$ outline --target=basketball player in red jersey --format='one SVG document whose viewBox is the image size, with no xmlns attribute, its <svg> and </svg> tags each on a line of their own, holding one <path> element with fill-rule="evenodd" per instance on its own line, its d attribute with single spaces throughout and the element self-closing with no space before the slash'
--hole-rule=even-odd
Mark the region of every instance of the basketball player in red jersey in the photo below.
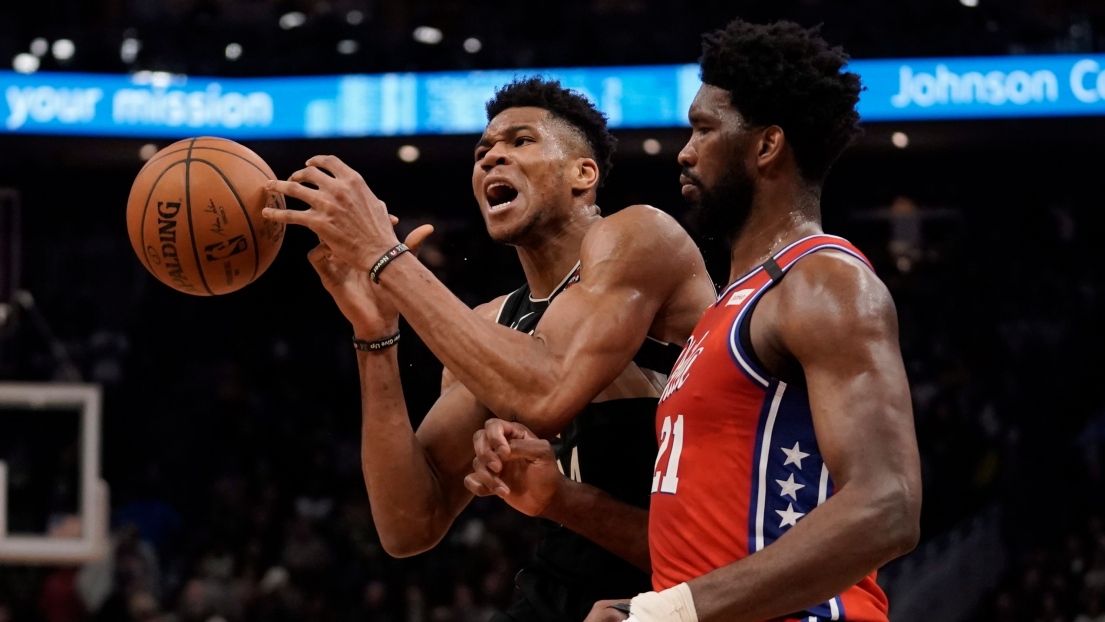
<svg viewBox="0 0 1105 622">
<path fill-rule="evenodd" d="M 874 580 L 877 567 L 913 548 L 919 536 L 920 474 L 909 391 L 899 347 L 896 314 L 891 297 L 862 254 L 844 239 L 823 234 L 820 222 L 820 191 L 830 166 L 857 133 L 859 76 L 840 71 L 848 58 L 813 32 L 785 22 L 762 26 L 738 20 L 704 38 L 702 85 L 689 111 L 693 134 L 681 153 L 683 195 L 698 207 L 696 214 L 703 230 L 727 232 L 731 251 L 730 284 L 699 322 L 668 380 L 657 411 L 656 430 L 660 446 L 654 471 L 648 533 L 655 591 L 640 594 L 618 610 L 611 601 L 597 603 L 587 622 L 619 620 L 698 622 L 773 620 L 887 622 L 888 601 Z M 555 499 L 556 478 L 550 477 L 542 443 L 516 424 L 494 423 L 476 441 L 481 466 L 468 480 L 476 493 L 511 490 L 515 503 Z"/>
<path fill-rule="evenodd" d="M 716 294 L 694 242 L 672 217 L 647 206 L 631 206 L 603 219 L 596 204 L 596 190 L 609 171 L 613 142 L 602 116 L 584 97 L 536 77 L 505 86 L 487 105 L 489 123 L 476 148 L 471 183 L 491 238 L 516 247 L 527 281 L 519 290 L 471 310 L 398 244 L 385 207 L 356 172 L 333 156 L 312 157 L 307 167 L 271 187 L 309 203 L 310 210 L 264 214 L 267 218 L 311 227 L 325 244 L 311 253 L 312 262 L 365 349 L 358 352 L 363 404 L 362 463 L 373 515 L 385 550 L 396 556 L 413 555 L 435 546 L 472 497 L 463 481 L 473 468 L 473 436 L 492 416 L 521 421 L 554 441 L 562 469 L 573 476 L 562 503 L 538 514 L 557 523 L 540 542 L 532 562 L 515 579 L 522 598 L 495 621 L 579 622 L 598 599 L 612 593 L 635 593 L 649 588 L 647 540 L 634 535 L 645 531 L 655 451 L 654 417 L 659 394 L 686 338 Z M 442 394 L 416 432 L 411 427 L 400 383 L 394 336 L 398 327 L 398 309 L 446 367 Z M 617 456 L 606 451 L 615 442 L 623 449 Z"/>
</svg>

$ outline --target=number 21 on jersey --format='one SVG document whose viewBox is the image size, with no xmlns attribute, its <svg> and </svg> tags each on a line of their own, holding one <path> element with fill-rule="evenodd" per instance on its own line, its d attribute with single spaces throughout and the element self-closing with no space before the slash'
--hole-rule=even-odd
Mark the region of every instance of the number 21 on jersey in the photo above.
<svg viewBox="0 0 1105 622">
<path fill-rule="evenodd" d="M 654 476 L 651 491 L 672 494 L 676 493 L 678 485 L 678 471 L 684 437 L 684 416 L 680 413 L 673 424 L 671 416 L 666 416 L 663 423 L 660 436 L 660 445 L 654 469 Z M 660 470 L 660 464 L 666 452 L 668 457 L 665 468 Z M 670 454 L 668 452 L 670 444 Z"/>
</svg>

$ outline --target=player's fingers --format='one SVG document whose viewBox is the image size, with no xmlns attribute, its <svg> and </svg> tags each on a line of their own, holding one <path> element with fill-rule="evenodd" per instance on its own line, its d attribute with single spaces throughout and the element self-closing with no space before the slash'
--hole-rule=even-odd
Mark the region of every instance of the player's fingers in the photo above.
<svg viewBox="0 0 1105 622">
<path fill-rule="evenodd" d="M 509 423 L 493 417 L 486 422 L 484 432 L 491 450 L 504 459 L 509 459 L 511 450 L 509 445 L 510 435 L 510 430 Z"/>
<path fill-rule="evenodd" d="M 523 424 L 516 422 L 509 422 L 509 425 L 511 438 L 526 439 L 539 439 L 539 437 Z"/>
<path fill-rule="evenodd" d="M 434 232 L 434 227 L 428 224 L 424 224 L 416 228 L 403 240 L 413 254 L 417 255 L 425 239 Z"/>
<path fill-rule="evenodd" d="M 307 255 L 308 261 L 317 268 L 325 264 L 331 252 L 329 248 L 324 244 L 321 243 L 309 251 Z"/>
<path fill-rule="evenodd" d="M 490 437 L 485 430 L 478 430 L 473 437 L 473 447 L 477 457 L 476 459 L 482 461 L 491 472 L 498 473 L 502 471 L 502 463 L 500 457 L 495 452 L 494 446 L 492 446 Z"/>
<path fill-rule="evenodd" d="M 313 213 L 309 210 L 296 210 L 286 209 L 264 208 L 261 213 L 264 218 L 277 222 L 289 224 L 301 225 L 309 227 L 316 222 L 317 214 Z"/>
<path fill-rule="evenodd" d="M 547 441 L 539 439 L 514 439 L 509 442 L 511 453 L 513 459 L 524 459 L 530 461 L 534 461 L 544 459 L 551 459 L 555 456 L 552 451 L 551 444 Z"/>
<path fill-rule="evenodd" d="M 319 192 L 301 184 L 294 182 L 278 180 L 269 180 L 266 184 L 266 188 L 300 200 L 310 205 L 317 203 L 319 199 Z M 265 208 L 264 212 L 278 211 L 272 208 Z M 296 210 L 279 210 L 292 212 Z"/>
<path fill-rule="evenodd" d="M 464 487 L 468 489 L 474 494 L 482 496 L 493 495 L 506 495 L 511 494 L 511 489 L 506 486 L 501 479 L 493 475 L 484 468 L 480 467 L 471 473 L 464 476 Z M 476 493 L 481 489 L 488 492 L 485 494 Z"/>
<path fill-rule="evenodd" d="M 467 490 L 476 496 L 481 497 L 493 496 L 496 495 L 472 474 L 470 474 L 464 478 L 464 485 Z"/>
<path fill-rule="evenodd" d="M 317 155 L 307 160 L 306 165 L 310 167 L 317 167 L 328 171 L 335 177 L 342 178 L 354 176 L 360 176 L 357 172 L 339 159 L 338 157 L 331 155 Z"/>
<path fill-rule="evenodd" d="M 389 214 L 389 219 L 393 227 L 398 224 L 399 220 L 396 216 Z"/>
<path fill-rule="evenodd" d="M 317 188 L 325 188 L 330 184 L 334 183 L 334 179 L 316 167 L 308 166 L 308 167 L 298 170 L 288 177 L 288 181 L 301 184 L 306 183 L 312 184 Z"/>
</svg>

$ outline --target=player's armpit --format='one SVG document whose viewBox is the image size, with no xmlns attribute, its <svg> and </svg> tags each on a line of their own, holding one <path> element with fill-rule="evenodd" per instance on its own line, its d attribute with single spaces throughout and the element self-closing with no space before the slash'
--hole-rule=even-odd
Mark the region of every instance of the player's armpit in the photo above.
<svg viewBox="0 0 1105 622">
<path fill-rule="evenodd" d="M 919 461 L 909 388 L 900 351 L 896 310 L 887 288 L 865 264 L 843 253 L 821 252 L 801 260 L 780 285 L 773 315 L 779 320 L 768 324 L 779 346 L 800 363 L 807 385 L 817 442 L 838 492 L 846 486 L 864 493 L 858 497 L 867 500 L 878 527 L 871 531 L 886 549 L 887 561 L 913 548 L 918 538 L 921 483 Z"/>
</svg>

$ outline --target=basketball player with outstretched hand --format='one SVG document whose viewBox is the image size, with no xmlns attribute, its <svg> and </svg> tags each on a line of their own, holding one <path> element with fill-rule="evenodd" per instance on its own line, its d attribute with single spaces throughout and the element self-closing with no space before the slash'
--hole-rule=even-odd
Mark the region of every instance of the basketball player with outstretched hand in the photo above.
<svg viewBox="0 0 1105 622">
<path fill-rule="evenodd" d="M 531 563 L 515 579 L 522 599 L 495 620 L 579 622 L 603 594 L 634 594 L 648 587 L 649 552 L 645 538 L 652 467 L 656 449 L 653 422 L 657 400 L 682 344 L 716 294 L 695 244 L 674 219 L 648 206 L 631 206 L 603 219 L 596 204 L 596 191 L 609 171 L 614 142 L 601 115 L 586 99 L 551 82 L 533 78 L 505 86 L 487 106 L 489 123 L 474 152 L 473 189 L 492 239 L 516 246 L 527 283 L 517 291 L 470 310 L 397 242 L 386 208 L 357 173 L 333 156 L 314 157 L 286 182 L 271 182 L 271 188 L 310 204 L 308 211 L 266 212 L 266 218 L 311 227 L 323 244 L 309 255 L 327 290 L 353 325 L 360 365 L 363 411 L 362 464 L 373 514 L 385 550 L 396 556 L 414 555 L 435 545 L 472 497 L 463 480 L 473 469 L 473 436 L 493 416 L 524 423 L 545 438 L 555 437 L 562 470 L 571 476 L 558 503 L 534 512 L 563 526 L 549 530 Z M 396 353 L 398 309 L 446 367 L 441 395 L 416 432 L 411 427 L 401 389 Z M 412 244 L 427 233 L 417 229 Z"/>
<path fill-rule="evenodd" d="M 704 38 L 701 87 L 688 111 L 693 135 L 679 155 L 683 195 L 697 206 L 696 218 L 703 231 L 726 232 L 731 250 L 730 283 L 695 328 L 662 394 L 655 422 L 660 448 L 655 464 L 648 533 L 655 589 L 625 602 L 598 602 L 587 621 L 746 622 L 768 620 L 887 622 L 888 602 L 875 581 L 876 568 L 914 548 L 918 538 L 921 483 L 910 396 L 899 346 L 896 313 L 891 297 L 862 254 L 846 240 L 822 233 L 820 213 L 820 190 L 830 166 L 858 132 L 859 76 L 840 71 L 848 58 L 813 32 L 785 22 L 762 26 L 738 20 Z M 525 490 L 530 500 L 552 498 L 560 475 L 549 468 L 546 445 L 517 424 L 497 424 L 476 439 L 479 463 L 470 486 L 480 495 L 506 489 Z"/>
</svg>

